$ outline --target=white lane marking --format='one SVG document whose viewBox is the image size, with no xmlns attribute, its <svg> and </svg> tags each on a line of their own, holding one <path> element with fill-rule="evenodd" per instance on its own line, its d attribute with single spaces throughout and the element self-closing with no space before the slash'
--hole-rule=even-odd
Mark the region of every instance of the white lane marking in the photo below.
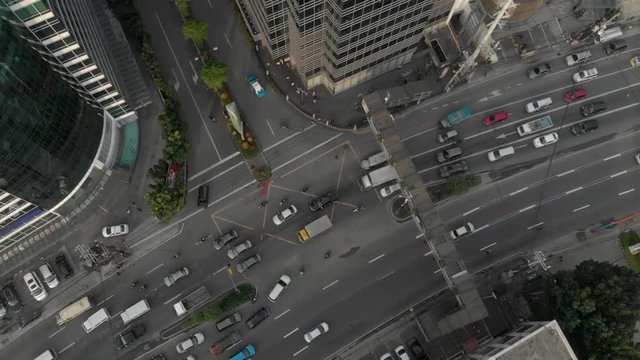
<svg viewBox="0 0 640 360">
<path fill-rule="evenodd" d="M 528 190 L 528 186 L 526 186 L 509 194 L 511 196 L 513 196 L 521 192 Z"/>
<path fill-rule="evenodd" d="M 540 226 L 544 224 L 544 222 L 540 222 L 538 223 L 533 225 L 527 228 L 527 230 L 530 230 L 536 227 Z"/>
<path fill-rule="evenodd" d="M 583 210 L 591 206 L 588 204 L 579 208 L 574 209 L 573 212 L 575 212 Z"/>
<path fill-rule="evenodd" d="M 278 166 L 272 170 L 272 172 L 280 169 L 286 166 L 302 157 L 307 155 L 307 154 L 312 152 L 319 148 L 336 139 L 342 136 L 345 133 L 340 133 L 330 138 L 322 143 L 302 153 L 297 156 L 292 158 L 288 161 Z M 265 151 L 269 149 L 268 147 Z M 299 132 L 296 134 L 300 134 Z M 291 136 L 295 136 L 297 135 L 293 135 Z"/>
<path fill-rule="evenodd" d="M 276 320 L 286 314 L 291 311 L 291 309 L 287 309 L 287 310 L 280 314 L 274 318 Z"/>
<path fill-rule="evenodd" d="M 620 172 L 610 175 L 612 176 L 609 177 L 613 178 L 621 175 L 627 174 L 626 173 L 629 171 L 625 170 Z"/>
<path fill-rule="evenodd" d="M 293 354 L 294 358 L 296 356 L 308 348 L 308 346 L 306 346 L 304 347 L 296 352 L 296 353 Z"/>
<path fill-rule="evenodd" d="M 433 251 L 430 251 L 424 254 L 425 257 L 430 255 L 433 254 Z"/>
<path fill-rule="evenodd" d="M 233 158 L 241 154 L 239 153 L 241 152 L 235 152 L 235 153 L 216 163 L 215 163 L 190 177 L 188 180 L 190 182 L 194 180 L 194 179 L 211 170 L 218 166 L 222 165 Z M 233 168 L 237 167 L 237 166 L 245 164 L 243 160 L 232 167 Z M 190 191 L 195 190 L 198 186 L 194 186 Z M 214 178 L 207 180 L 209 181 L 215 178 L 214 176 Z M 229 170 L 225 170 L 226 173 Z M 219 175 L 215 176 L 218 177 Z"/>
<path fill-rule="evenodd" d="M 477 207 L 464 213 L 461 215 L 464 217 L 480 209 L 480 207 Z"/>
<path fill-rule="evenodd" d="M 165 265 L 163 264 L 165 263 L 162 263 L 158 265 L 147 272 L 147 275 L 151 274 L 151 273 L 160 268 Z"/>
<path fill-rule="evenodd" d="M 635 191 L 635 188 L 633 188 L 628 190 L 618 193 L 620 194 L 617 195 L 622 195 Z"/>
<path fill-rule="evenodd" d="M 224 33 L 224 38 L 225 36 L 226 41 L 231 49 L 233 49 L 233 47 L 226 33 Z"/>
<path fill-rule="evenodd" d="M 283 338 L 286 338 L 299 330 L 299 328 L 297 328 L 295 329 L 283 336 Z"/>
<path fill-rule="evenodd" d="M 75 341 L 73 342 L 62 349 L 58 351 L 58 354 L 61 354 L 67 350 L 71 347 L 77 343 Z"/>
<path fill-rule="evenodd" d="M 576 188 L 575 188 L 571 190 L 565 192 L 565 195 L 568 195 L 574 192 L 576 192 L 581 190 L 584 188 L 581 186 Z"/>
<path fill-rule="evenodd" d="M 226 270 L 226 266 L 221 268 L 212 274 L 214 275 L 214 276 L 223 271 Z"/>
<path fill-rule="evenodd" d="M 475 233 L 485 229 L 489 227 L 489 224 L 485 224 L 485 225 L 481 227 L 476 229 L 474 232 Z"/>
<path fill-rule="evenodd" d="M 498 243 L 494 242 L 480 249 L 480 251 L 483 251 L 491 247 L 496 245 Z"/>
<path fill-rule="evenodd" d="M 392 271 L 379 278 L 376 280 L 382 280 L 391 275 L 394 274 L 395 271 Z"/>
<path fill-rule="evenodd" d="M 418 234 L 414 237 L 417 239 L 421 238 L 422 236 L 423 238 L 423 234 Z"/>
<path fill-rule="evenodd" d="M 266 118 L 266 122 L 270 131 L 273 137 L 274 135 L 275 137 L 275 133 L 271 125 L 269 120 L 267 119 Z"/>
<path fill-rule="evenodd" d="M 64 326 L 53 333 L 49 335 L 49 339 L 50 339 L 60 332 L 62 331 L 67 327 L 65 326 Z"/>
<path fill-rule="evenodd" d="M 538 205 L 534 204 L 519 210 L 519 213 L 522 213 L 531 209 L 535 208 Z"/>
<path fill-rule="evenodd" d="M 369 265 L 370 264 L 376 261 L 385 256 L 385 254 L 383 254 L 379 255 L 379 256 L 368 261 Z"/>
<path fill-rule="evenodd" d="M 335 280 L 335 281 L 329 284 L 322 288 L 322 290 L 325 290 L 330 287 L 334 285 L 339 282 L 339 280 Z"/>
<path fill-rule="evenodd" d="M 175 62 L 178 66 L 178 69 L 182 77 L 185 81 L 187 83 L 185 74 L 184 73 L 173 48 L 164 28 L 163 24 L 157 12 L 155 15 L 166 42 L 169 48 Z M 205 124 L 205 120 L 202 116 L 202 113 L 199 107 L 191 90 L 190 86 L 186 86 L 187 90 L 189 93 L 193 103 L 193 105 L 197 111 L 202 123 Z M 211 135 L 207 126 L 203 126 L 212 144 L 217 155 L 220 160 L 222 159 L 219 151 Z"/>
<path fill-rule="evenodd" d="M 182 291 L 181 293 L 179 293 L 170 299 L 164 302 L 164 305 L 166 305 L 170 303 L 177 298 L 182 295 Z"/>
<path fill-rule="evenodd" d="M 556 175 L 557 177 L 561 177 L 575 172 L 575 169 L 572 169 Z"/>
<path fill-rule="evenodd" d="M 107 301 L 114 297 L 114 295 L 110 295 L 110 296 L 100 302 L 95 305 L 97 307 L 101 305 Z"/>
<path fill-rule="evenodd" d="M 438 268 L 440 269 L 434 271 L 434 272 L 432 273 L 437 274 L 442 271 L 442 268 Z"/>
<path fill-rule="evenodd" d="M 604 158 L 603 161 L 607 161 L 613 159 L 614 159 L 621 156 L 623 154 L 620 153 Z"/>
</svg>

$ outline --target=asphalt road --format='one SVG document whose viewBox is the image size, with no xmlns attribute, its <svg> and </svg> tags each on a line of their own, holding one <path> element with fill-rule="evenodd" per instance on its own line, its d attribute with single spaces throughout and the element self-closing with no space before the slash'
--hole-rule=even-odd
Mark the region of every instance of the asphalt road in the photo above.
<svg viewBox="0 0 640 360">
<path fill-rule="evenodd" d="M 435 153 L 451 146 L 438 144 L 435 138 L 438 133 L 437 122 L 447 114 L 465 105 L 470 107 L 473 114 L 470 119 L 455 127 L 465 140 L 462 144 L 463 156 L 453 161 L 466 160 L 472 174 L 482 175 L 483 184 L 464 195 L 444 201 L 438 205 L 442 217 L 452 229 L 470 220 L 476 228 L 476 233 L 456 242 L 470 269 L 478 268 L 520 252 L 535 250 L 546 240 L 579 230 L 608 218 L 625 216 L 635 211 L 635 187 L 631 181 L 638 166 L 634 158 L 638 151 L 639 130 L 636 121 L 640 97 L 640 72 L 627 66 L 629 57 L 640 48 L 640 39 L 634 37 L 627 40 L 630 45 L 629 50 L 620 55 L 608 57 L 597 46 L 590 49 L 594 55 L 591 62 L 580 67 L 567 68 L 562 58 L 548 61 L 554 70 L 549 76 L 533 80 L 527 79 L 523 71 L 509 74 L 461 89 L 410 110 L 396 117 L 400 132 L 415 164 L 426 184 L 440 183 Z M 570 126 L 586 119 L 580 114 L 580 105 L 598 100 L 606 101 L 607 111 L 591 117 L 599 121 L 598 131 L 575 137 L 570 132 Z M 520 138 L 514 129 L 519 125 L 545 115 L 552 116 L 554 127 L 547 131 Z M 540 113 L 526 114 L 523 107 L 526 102 L 546 96 L 553 98 L 553 105 Z M 596 66 L 600 77 L 585 83 L 574 85 L 570 76 L 580 69 Z M 489 151 L 504 146 L 514 146 L 516 155 L 496 162 L 489 162 L 485 156 Z M 485 115 L 505 110 L 512 115 L 502 124 L 487 128 L 481 123 Z M 538 149 L 533 147 L 532 138 L 555 131 L 561 139 L 556 144 Z M 567 104 L 561 99 L 564 93 L 575 88 L 585 88 L 588 94 L 586 98 Z"/>
</svg>

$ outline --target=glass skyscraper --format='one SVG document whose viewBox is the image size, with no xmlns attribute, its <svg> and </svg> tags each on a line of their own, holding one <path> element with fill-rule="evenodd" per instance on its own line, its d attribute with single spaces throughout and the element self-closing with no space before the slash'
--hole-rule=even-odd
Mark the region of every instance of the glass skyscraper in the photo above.
<svg viewBox="0 0 640 360">
<path fill-rule="evenodd" d="M 0 21 L 0 237 L 38 216 L 64 199 L 81 180 L 91 165 L 96 154 L 102 134 L 103 120 L 97 111 L 86 103 L 26 42 L 19 38 L 7 22 Z"/>
<path fill-rule="evenodd" d="M 34 235 L 39 239 L 47 236 L 50 222 L 55 219 L 67 220 L 78 215 L 97 194 L 114 167 L 125 163 L 124 149 L 137 148 L 137 138 L 123 135 L 125 129 L 138 128 L 136 111 L 150 103 L 148 92 L 122 29 L 108 8 L 106 0 L 0 0 L 0 262 L 6 259 L 5 255 L 21 249 L 17 244 L 33 245 Z M 136 157 L 128 149 L 126 157 L 129 165 Z"/>
</svg>

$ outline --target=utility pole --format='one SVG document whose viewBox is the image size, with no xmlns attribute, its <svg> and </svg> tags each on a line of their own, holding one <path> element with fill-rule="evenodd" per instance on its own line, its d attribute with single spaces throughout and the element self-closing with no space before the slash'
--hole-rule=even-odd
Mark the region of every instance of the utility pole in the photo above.
<svg viewBox="0 0 640 360">
<path fill-rule="evenodd" d="M 474 52 L 466 59 L 452 77 L 445 87 L 445 92 L 450 91 L 454 84 L 471 69 L 476 65 L 475 61 L 480 52 L 483 48 L 488 46 L 487 43 L 492 39 L 492 35 L 495 29 L 502 20 L 508 10 L 515 5 L 513 0 L 507 0 L 502 7 L 490 25 L 487 31 L 477 45 Z"/>
</svg>

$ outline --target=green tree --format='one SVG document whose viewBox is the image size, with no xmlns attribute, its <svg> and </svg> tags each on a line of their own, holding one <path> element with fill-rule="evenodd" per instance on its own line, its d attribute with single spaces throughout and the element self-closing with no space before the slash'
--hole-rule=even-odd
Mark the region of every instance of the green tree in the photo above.
<svg viewBox="0 0 640 360">
<path fill-rule="evenodd" d="M 631 340 L 635 323 L 640 317 L 640 276 L 627 268 L 607 263 L 589 260 L 580 264 L 572 271 L 560 271 L 553 276 L 543 277 L 532 283 L 529 289 L 530 295 L 540 290 L 544 294 L 542 298 L 534 300 L 534 309 L 542 309 L 536 312 L 537 317 L 546 320 L 556 319 L 560 324 L 581 359 L 599 360 L 614 359 L 640 359 L 640 352 L 635 349 Z"/>
<path fill-rule="evenodd" d="M 191 18 L 190 0 L 177 0 L 176 6 L 177 6 L 179 12 L 184 20 L 190 20 Z"/>
<path fill-rule="evenodd" d="M 204 65 L 201 71 L 201 78 L 205 85 L 212 89 L 217 91 L 223 89 L 228 76 L 228 71 L 226 65 L 219 63 L 213 62 L 209 62 Z"/>
<path fill-rule="evenodd" d="M 183 24 L 182 31 L 184 38 L 188 40 L 192 40 L 198 49 L 203 49 L 208 33 L 208 26 L 205 22 L 194 20 L 188 20 Z"/>
<path fill-rule="evenodd" d="M 152 212 L 161 222 L 168 222 L 182 209 L 182 198 L 183 198 L 179 189 L 171 189 L 165 185 L 155 191 L 150 191 L 145 194 L 145 198 L 149 204 Z"/>
</svg>

